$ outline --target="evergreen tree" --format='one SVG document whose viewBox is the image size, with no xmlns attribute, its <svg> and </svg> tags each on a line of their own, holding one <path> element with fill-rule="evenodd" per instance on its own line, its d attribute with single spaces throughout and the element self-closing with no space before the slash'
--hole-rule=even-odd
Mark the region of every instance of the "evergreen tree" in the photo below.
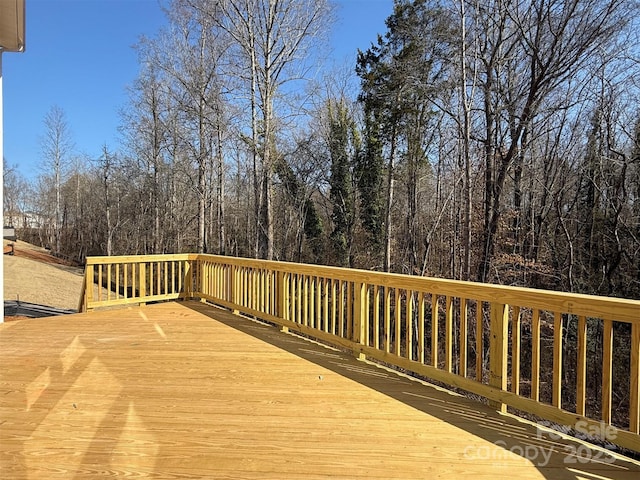
<svg viewBox="0 0 640 480">
<path fill-rule="evenodd" d="M 329 148 L 331 163 L 330 190 L 330 199 L 332 207 L 332 213 L 333 229 L 331 235 L 331 239 L 334 250 L 333 262 L 340 266 L 352 266 L 352 255 L 353 231 L 355 215 L 355 204 L 352 172 L 353 168 L 354 146 L 355 141 L 353 121 L 343 101 L 333 105 L 329 104 L 328 109 L 330 124 L 330 135 Z"/>
<path fill-rule="evenodd" d="M 396 0 L 393 13 L 386 21 L 388 32 L 365 52 L 359 52 L 356 71 L 361 79 L 361 93 L 359 97 L 365 112 L 365 154 L 361 165 L 358 185 L 362 200 L 362 224 L 368 234 L 370 246 L 375 250 L 384 249 L 384 270 L 389 271 L 391 262 L 392 206 L 394 199 L 394 184 L 401 171 L 404 175 L 401 180 L 406 189 L 407 214 L 402 239 L 399 243 L 408 256 L 408 271 L 415 272 L 418 261 L 418 215 L 417 194 L 418 179 L 425 164 L 426 152 L 437 136 L 432 122 L 437 97 L 450 90 L 449 77 L 451 67 L 453 31 L 448 17 L 437 3 L 424 0 Z M 380 187 L 386 183 L 386 190 Z"/>
<path fill-rule="evenodd" d="M 377 113 L 370 111 L 365 105 L 365 120 L 363 146 L 362 153 L 357 156 L 356 171 L 357 185 L 360 202 L 359 218 L 366 234 L 365 246 L 367 253 L 372 262 L 378 263 L 380 259 L 384 240 L 383 219 L 383 177 L 384 169 L 381 134 L 381 125 Z"/>
</svg>

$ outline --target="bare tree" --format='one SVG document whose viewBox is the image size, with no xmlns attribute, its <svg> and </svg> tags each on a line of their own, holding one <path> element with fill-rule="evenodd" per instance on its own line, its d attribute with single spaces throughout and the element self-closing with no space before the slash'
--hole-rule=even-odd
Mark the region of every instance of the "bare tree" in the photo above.
<svg viewBox="0 0 640 480">
<path fill-rule="evenodd" d="M 24 200 L 24 196 L 27 190 L 27 185 L 26 181 L 18 171 L 15 166 L 10 165 L 5 159 L 2 166 L 3 170 L 3 215 L 7 225 L 17 227 L 21 226 L 21 218 L 23 213 L 22 206 Z"/>
<path fill-rule="evenodd" d="M 173 50 L 166 60 L 158 59 L 160 65 L 175 82 L 174 93 L 179 101 L 180 110 L 184 113 L 183 119 L 190 127 L 184 144 L 191 149 L 197 168 L 198 222 L 198 251 L 203 252 L 207 249 L 206 228 L 206 213 L 209 187 L 207 173 L 213 166 L 214 157 L 217 161 L 215 168 L 217 175 L 217 218 L 221 234 L 217 241 L 224 241 L 224 195 L 223 135 L 226 110 L 224 96 L 228 88 L 221 71 L 229 43 L 226 33 L 220 26 L 219 18 L 222 13 L 217 2 L 206 0 L 175 0 L 169 13 L 170 19 L 174 28 L 170 40 L 173 45 Z"/>
<path fill-rule="evenodd" d="M 469 281 L 471 277 L 472 235 L 472 197 L 471 174 L 471 111 L 475 95 L 477 75 L 477 66 L 474 60 L 475 44 L 470 45 L 467 36 L 467 25 L 466 0 L 459 0 L 459 12 L 460 24 L 458 32 L 460 36 L 459 49 L 459 63 L 461 79 L 459 91 L 460 95 L 459 104 L 460 115 L 459 126 L 461 131 L 460 140 L 461 146 L 460 163 L 464 172 L 463 201 L 464 218 L 463 223 L 463 240 L 462 244 L 463 252 L 462 271 L 461 278 Z"/>
<path fill-rule="evenodd" d="M 573 0 L 529 1 L 517 7 L 502 0 L 496 0 L 487 4 L 474 4 L 474 12 L 476 29 L 475 34 L 479 38 L 481 60 L 483 66 L 481 88 L 484 101 L 485 185 L 485 203 L 482 252 L 478 279 L 486 282 L 495 248 L 495 239 L 501 219 L 505 181 L 514 163 L 526 148 L 527 127 L 539 112 L 541 102 L 571 77 L 578 75 L 591 60 L 595 52 L 607 48 L 615 42 L 616 34 L 622 30 L 626 21 L 627 3 L 623 0 Z"/>
<path fill-rule="evenodd" d="M 71 134 L 64 111 L 58 106 L 53 105 L 44 118 L 45 133 L 41 139 L 42 165 L 46 172 L 53 178 L 55 194 L 55 204 L 53 216 L 53 243 L 52 247 L 56 253 L 60 253 L 61 243 L 61 229 L 62 213 L 61 190 L 70 160 L 69 155 L 74 147 Z"/>
<path fill-rule="evenodd" d="M 141 221 L 148 225 L 147 229 L 151 237 L 151 253 L 162 253 L 162 221 L 164 200 L 161 194 L 161 187 L 165 161 L 163 152 L 166 147 L 168 134 L 165 117 L 170 109 L 167 90 L 167 80 L 154 62 L 146 60 L 148 54 L 143 43 L 140 47 L 143 64 L 140 75 L 130 90 L 130 108 L 123 112 L 123 131 L 127 147 L 136 160 L 137 167 L 131 169 L 142 177 L 147 192 L 145 201 L 135 208 L 149 213 L 141 217 Z"/>
<path fill-rule="evenodd" d="M 278 154 L 276 144 L 278 126 L 276 101 L 285 83 L 305 77 L 304 61 L 309 48 L 326 29 L 329 12 L 329 3 L 325 0 L 225 0 L 220 3 L 225 13 L 222 25 L 236 42 L 242 67 L 249 73 L 243 76 L 248 86 L 251 117 L 251 148 L 254 161 L 253 174 L 254 201 L 256 214 L 256 256 L 271 259 L 274 253 L 273 215 L 272 204 L 274 168 Z"/>
</svg>

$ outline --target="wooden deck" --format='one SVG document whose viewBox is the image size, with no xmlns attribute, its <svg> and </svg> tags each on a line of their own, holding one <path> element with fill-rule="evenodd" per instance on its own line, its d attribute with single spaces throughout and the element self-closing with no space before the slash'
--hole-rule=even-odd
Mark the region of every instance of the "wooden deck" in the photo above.
<svg viewBox="0 0 640 480">
<path fill-rule="evenodd" d="M 374 478 L 480 478 L 640 479 L 640 463 L 536 430 L 535 426 L 446 391 L 387 371 L 334 350 L 198 302 L 181 302 L 0 324 L 0 471 L 3 479 L 106 478 L 112 477 L 249 479 Z"/>
</svg>

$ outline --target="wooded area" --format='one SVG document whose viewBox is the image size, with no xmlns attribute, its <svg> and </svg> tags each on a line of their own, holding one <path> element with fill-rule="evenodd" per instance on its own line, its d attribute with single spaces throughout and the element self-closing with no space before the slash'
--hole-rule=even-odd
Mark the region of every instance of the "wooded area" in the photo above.
<svg viewBox="0 0 640 480">
<path fill-rule="evenodd" d="M 202 252 L 333 265 L 635 298 L 640 298 L 640 118 L 638 104 L 640 61 L 636 3 L 630 0 L 550 0 L 469 2 L 464 0 L 396 0 L 385 30 L 368 48 L 364 44 L 355 64 L 327 72 L 322 58 L 335 7 L 327 0 L 173 0 L 167 8 L 169 27 L 139 42 L 140 73 L 122 117 L 122 146 L 105 146 L 99 159 L 82 158 L 72 150 L 72 130 L 61 107 L 52 107 L 43 123 L 44 174 L 31 184 L 5 162 L 4 211 L 22 238 L 81 261 L 88 255 Z"/>
</svg>

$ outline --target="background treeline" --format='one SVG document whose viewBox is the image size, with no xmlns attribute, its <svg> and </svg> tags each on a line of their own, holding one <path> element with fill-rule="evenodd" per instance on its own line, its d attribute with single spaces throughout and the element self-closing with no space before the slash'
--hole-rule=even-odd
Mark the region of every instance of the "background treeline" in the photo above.
<svg viewBox="0 0 640 480">
<path fill-rule="evenodd" d="M 346 68 L 321 68 L 333 11 L 326 0 L 175 0 L 167 5 L 168 28 L 139 43 L 140 73 L 122 115 L 122 145 L 104 147 L 100 158 L 86 159 L 73 152 L 72 133 L 61 107 L 52 107 L 43 122 L 43 175 L 30 184 L 5 162 L 4 214 L 17 227 L 19 236 L 81 262 L 89 255 L 201 252 L 316 263 L 628 297 L 640 299 L 640 61 L 636 2 L 631 0 L 532 0 L 526 1 L 396 0 L 385 31 Z"/>
</svg>

